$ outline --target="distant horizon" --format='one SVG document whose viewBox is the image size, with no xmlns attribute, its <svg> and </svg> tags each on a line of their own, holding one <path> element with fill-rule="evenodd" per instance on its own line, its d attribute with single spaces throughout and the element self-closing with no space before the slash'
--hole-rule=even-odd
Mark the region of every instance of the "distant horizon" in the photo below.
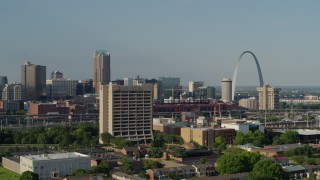
<svg viewBox="0 0 320 180">
<path fill-rule="evenodd" d="M 259 62 L 265 84 L 276 86 L 283 84 L 287 86 L 307 86 L 320 85 L 320 81 L 317 77 L 318 67 L 320 67 L 320 56 L 318 45 L 320 41 L 319 31 L 320 31 L 319 11 L 320 1 L 309 1 L 289 0 L 279 1 L 275 0 L 263 1 L 244 0 L 240 1 L 178 0 L 150 1 L 146 0 L 136 1 L 92 1 L 78 0 L 77 3 L 62 0 L 48 1 L 33 0 L 27 1 L 10 0 L 2 2 L 0 8 L 1 35 L 0 52 L 0 74 L 8 77 L 9 82 L 15 81 L 20 82 L 20 66 L 26 61 L 47 67 L 47 73 L 56 70 L 63 72 L 66 78 L 77 80 L 91 79 L 93 67 L 92 58 L 94 52 L 101 49 L 109 51 L 111 55 L 111 79 L 120 79 L 126 77 L 135 77 L 139 75 L 143 77 L 165 76 L 180 77 L 183 85 L 191 81 L 200 80 L 211 86 L 218 86 L 223 78 L 227 77 L 232 78 L 234 69 L 237 65 L 239 56 L 245 51 L 250 51 L 255 54 Z M 256 85 L 259 80 L 256 65 L 251 55 L 246 55 L 242 58 L 238 73 L 237 85 Z"/>
</svg>

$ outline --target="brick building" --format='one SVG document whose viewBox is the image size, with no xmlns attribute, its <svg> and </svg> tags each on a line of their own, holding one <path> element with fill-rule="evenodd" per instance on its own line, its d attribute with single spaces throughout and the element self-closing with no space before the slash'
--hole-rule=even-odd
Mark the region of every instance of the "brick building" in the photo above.
<svg viewBox="0 0 320 180">
<path fill-rule="evenodd" d="M 183 127 L 185 128 L 181 128 L 181 137 L 183 138 L 186 143 L 188 143 L 192 141 L 197 143 L 203 146 L 210 146 L 214 144 L 215 142 L 215 138 L 219 136 L 225 139 L 226 143 L 228 144 L 232 144 L 236 134 L 234 129 L 218 128 L 195 128 Z"/>
</svg>

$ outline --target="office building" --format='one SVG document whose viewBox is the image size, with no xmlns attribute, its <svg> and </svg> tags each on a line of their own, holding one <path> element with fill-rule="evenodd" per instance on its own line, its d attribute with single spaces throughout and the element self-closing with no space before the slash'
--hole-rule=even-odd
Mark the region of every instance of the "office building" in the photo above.
<svg viewBox="0 0 320 180">
<path fill-rule="evenodd" d="M 26 100 L 35 100 L 40 99 L 40 97 L 46 93 L 46 67 L 44 66 L 31 64 L 30 62 L 27 62 L 21 66 L 21 81 L 23 92 L 23 94 Z"/>
<path fill-rule="evenodd" d="M 51 74 L 51 79 L 56 79 L 54 80 L 59 79 L 63 79 L 63 73 L 58 71 L 52 71 Z"/>
<path fill-rule="evenodd" d="M 79 169 L 90 170 L 91 168 L 91 158 L 90 156 L 74 152 L 70 153 L 49 154 L 33 155 L 20 156 L 20 174 L 26 171 L 30 171 L 39 175 L 39 179 L 54 178 L 62 177 L 71 174 L 75 169 Z"/>
<path fill-rule="evenodd" d="M 204 86 L 204 82 L 202 81 L 189 81 L 189 92 L 193 93 L 195 90 L 199 90 L 197 89 Z"/>
<path fill-rule="evenodd" d="M 89 80 L 82 80 L 78 82 L 76 89 L 76 95 L 82 95 L 90 93 L 93 93 L 93 80 L 91 79 L 87 79 Z"/>
<path fill-rule="evenodd" d="M 133 79 L 134 78 L 124 78 L 123 83 L 123 84 L 116 83 L 119 85 L 144 85 L 149 84 L 153 86 L 153 99 L 156 100 L 161 100 L 162 94 L 162 82 L 158 80 L 154 79 L 150 79 L 142 78 L 138 76 L 137 77 Z"/>
<path fill-rule="evenodd" d="M 255 97 L 251 97 L 247 98 L 241 99 L 239 101 L 239 106 L 249 110 L 258 110 L 258 99 Z"/>
<path fill-rule="evenodd" d="M 7 76 L 0 76 L 0 87 L 6 85 L 4 84 L 8 84 L 8 81 Z"/>
<path fill-rule="evenodd" d="M 60 79 L 52 79 L 50 80 L 46 80 L 47 92 L 47 97 L 53 99 L 60 99 L 61 97 L 65 97 L 69 96 L 73 97 L 76 95 L 76 91 L 78 83 L 78 80 Z"/>
<path fill-rule="evenodd" d="M 159 81 L 161 82 L 162 87 L 161 93 L 162 91 L 162 95 L 161 99 L 167 99 L 171 97 L 171 98 L 175 99 L 179 99 L 182 92 L 182 88 L 180 84 L 180 78 L 176 77 L 159 77 Z"/>
<path fill-rule="evenodd" d="M 232 100 L 232 80 L 228 78 L 224 78 L 221 82 L 221 100 L 225 101 L 226 102 L 231 102 Z"/>
<path fill-rule="evenodd" d="M 152 117 L 153 85 L 125 86 L 116 85 L 108 84 L 100 87 L 100 106 L 99 129 L 99 133 L 109 132 L 111 134 L 116 137 L 120 137 L 132 141 L 145 144 L 146 143 L 150 143 L 152 139 Z M 100 138 L 100 144 L 102 141 Z"/>
<path fill-rule="evenodd" d="M 259 131 L 264 132 L 265 130 L 265 126 L 259 122 L 257 121 L 252 121 L 240 120 L 234 119 L 236 120 L 228 119 L 226 120 L 220 120 L 222 129 L 223 128 L 226 128 L 235 129 L 235 131 L 239 131 L 245 134 L 249 131 L 255 132 L 253 131 L 257 130 L 261 130 Z"/>
<path fill-rule="evenodd" d="M 319 96 L 310 95 L 306 95 L 305 97 L 304 95 L 304 100 L 312 102 L 313 101 L 319 101 Z"/>
<path fill-rule="evenodd" d="M 110 54 L 108 51 L 102 50 L 98 50 L 96 51 L 95 51 L 93 59 L 93 85 L 95 93 L 99 94 L 100 85 L 108 85 L 111 79 L 110 59 Z"/>
<path fill-rule="evenodd" d="M 193 99 L 214 99 L 215 97 L 215 88 L 210 86 L 203 86 L 201 87 L 200 87 L 193 91 L 192 95 Z"/>
<path fill-rule="evenodd" d="M 6 100 L 0 100 L 0 113 L 1 111 L 5 112 L 10 111 L 14 111 L 19 110 L 24 108 L 22 108 L 23 106 L 23 102 L 22 102 L 18 100 L 10 100 L 12 101 Z"/>
<path fill-rule="evenodd" d="M 181 136 L 184 140 L 187 143 L 191 142 L 195 142 L 202 146 L 212 146 L 215 142 L 215 138 L 219 136 L 226 140 L 227 145 L 228 144 L 232 144 L 235 137 L 235 131 L 234 129 L 220 128 L 197 128 L 183 127 L 185 128 L 181 128 Z"/>
<path fill-rule="evenodd" d="M 133 85 L 133 78 L 124 78 L 124 85 L 128 85 L 126 86 L 130 85 Z"/>
<path fill-rule="evenodd" d="M 11 84 L 6 84 L 2 90 L 2 100 L 8 101 L 19 100 L 23 100 L 24 98 L 23 96 L 22 85 L 17 83 L 13 83 Z"/>
<path fill-rule="evenodd" d="M 259 110 L 274 110 L 279 108 L 279 91 L 281 90 L 280 88 L 276 88 L 272 87 L 269 85 L 263 85 L 263 87 L 259 87 L 257 88 L 258 94 L 259 100 L 258 98 L 259 106 Z"/>
<path fill-rule="evenodd" d="M 9 83 L 8 82 L 7 76 L 0 76 L 0 100 L 2 100 L 2 91 L 5 85 Z"/>
</svg>

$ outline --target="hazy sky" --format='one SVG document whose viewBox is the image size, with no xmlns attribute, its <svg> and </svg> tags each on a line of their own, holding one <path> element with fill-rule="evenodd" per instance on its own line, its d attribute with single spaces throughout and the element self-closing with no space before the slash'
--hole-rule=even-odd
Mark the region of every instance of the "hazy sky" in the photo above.
<svg viewBox="0 0 320 180">
<path fill-rule="evenodd" d="M 47 69 L 47 79 L 51 71 L 56 70 L 62 71 L 65 77 L 72 79 L 85 79 L 92 78 L 92 54 L 97 49 L 105 49 L 111 52 L 111 75 L 113 80 L 125 77 L 157 77 L 162 76 L 181 77 L 182 84 L 186 85 L 189 80 L 202 80 L 209 85 L 220 85 L 220 80 L 225 77 L 231 77 L 239 56 L 243 51 L 250 50 L 255 53 L 260 63 L 265 82 L 274 85 L 320 85 L 319 71 L 320 63 L 320 0 L 307 1 L 297 0 L 270 0 L 266 1 L 250 0 L 222 0 L 218 1 L 210 0 L 163 0 L 159 1 L 143 0 L 116 0 L 112 1 L 102 0 L 8 0 L 1 0 L 0 7 L 0 75 L 7 75 L 10 82 L 15 81 L 20 82 L 20 65 L 28 60 L 35 64 L 45 65 Z M 253 58 L 249 55 L 245 55 L 241 62 L 238 75 L 238 85 L 258 85 L 258 75 Z"/>
</svg>

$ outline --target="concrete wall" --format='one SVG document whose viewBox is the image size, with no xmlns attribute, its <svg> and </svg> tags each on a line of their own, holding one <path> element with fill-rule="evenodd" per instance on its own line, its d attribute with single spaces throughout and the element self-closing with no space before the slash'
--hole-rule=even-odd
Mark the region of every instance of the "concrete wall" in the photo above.
<svg viewBox="0 0 320 180">
<path fill-rule="evenodd" d="M 17 162 L 4 157 L 2 157 L 2 166 L 5 167 L 5 168 L 20 174 L 20 164 Z"/>
</svg>

